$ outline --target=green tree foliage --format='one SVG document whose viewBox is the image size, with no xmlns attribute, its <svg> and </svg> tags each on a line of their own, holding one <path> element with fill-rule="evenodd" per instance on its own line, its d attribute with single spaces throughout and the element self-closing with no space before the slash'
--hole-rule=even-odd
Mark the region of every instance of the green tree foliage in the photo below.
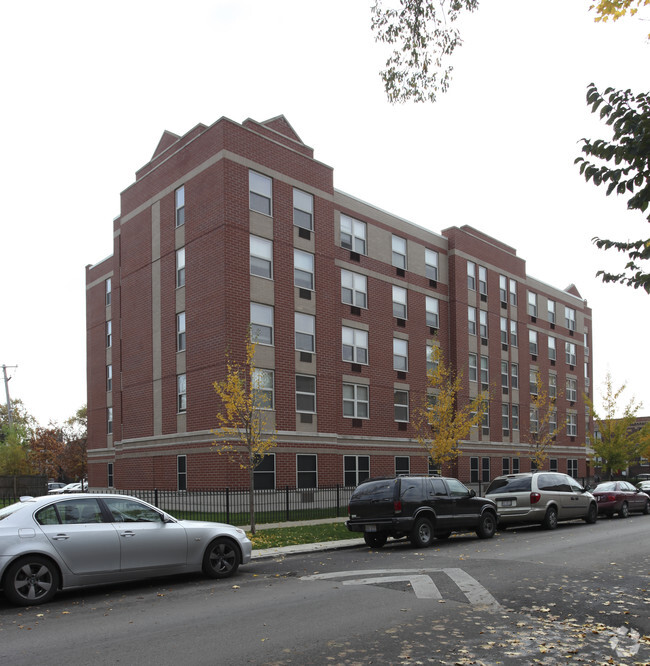
<svg viewBox="0 0 650 666">
<path fill-rule="evenodd" d="M 9 475 L 14 476 L 27 474 L 31 474 L 32 470 L 29 459 L 29 440 L 30 434 L 27 428 L 24 424 L 15 422 L 10 426 L 5 423 L 2 427 L 4 437 L 2 443 L 0 443 L 0 475 Z"/>
<path fill-rule="evenodd" d="M 580 174 L 597 186 L 605 185 L 607 196 L 613 193 L 628 196 L 627 206 L 629 210 L 637 210 L 646 214 L 650 200 L 650 93 L 633 94 L 630 90 L 620 91 L 608 87 L 602 95 L 593 84 L 589 84 L 586 101 L 594 113 L 600 109 L 600 117 L 613 131 L 612 141 L 583 139 L 582 151 L 587 157 L 577 157 L 575 163 L 580 165 Z M 640 287 L 650 294 L 650 264 L 650 238 L 631 241 L 617 241 L 595 237 L 593 241 L 599 249 L 615 249 L 628 255 L 628 262 L 620 273 L 611 273 L 601 270 L 596 274 L 605 282 L 621 283 L 636 288 Z M 646 219 L 650 222 L 650 212 Z"/>
<path fill-rule="evenodd" d="M 623 470 L 633 461 L 637 459 L 643 447 L 647 445 L 648 435 L 648 427 L 636 431 L 632 429 L 642 405 L 633 398 L 622 408 L 622 416 L 616 416 L 619 414 L 621 397 L 626 388 L 625 384 L 616 390 L 613 385 L 611 376 L 608 372 L 605 380 L 602 406 L 602 410 L 597 410 L 593 402 L 589 397 L 585 396 L 586 403 L 595 422 L 596 432 L 591 433 L 590 441 L 593 451 L 592 460 L 606 469 L 607 475 L 611 478 L 613 472 Z"/>
<path fill-rule="evenodd" d="M 31 434 L 38 425 L 36 420 L 27 410 L 22 400 L 20 398 L 11 400 L 12 408 L 12 424 L 23 426 L 27 433 Z M 2 441 L 5 430 L 5 426 L 9 425 L 7 405 L 4 403 L 0 405 L 0 441 Z"/>
</svg>

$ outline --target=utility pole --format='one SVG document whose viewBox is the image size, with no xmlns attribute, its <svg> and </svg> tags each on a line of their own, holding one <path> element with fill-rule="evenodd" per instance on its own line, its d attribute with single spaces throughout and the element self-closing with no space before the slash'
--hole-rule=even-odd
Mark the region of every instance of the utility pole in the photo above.
<svg viewBox="0 0 650 666">
<path fill-rule="evenodd" d="M 12 424 L 12 409 L 9 391 L 8 382 L 11 378 L 7 376 L 7 368 L 16 368 L 19 366 L 7 366 L 3 364 L 2 366 L 3 372 L 5 389 L 6 395 L 7 409 L 8 419 L 8 423 L 11 428 Z"/>
</svg>

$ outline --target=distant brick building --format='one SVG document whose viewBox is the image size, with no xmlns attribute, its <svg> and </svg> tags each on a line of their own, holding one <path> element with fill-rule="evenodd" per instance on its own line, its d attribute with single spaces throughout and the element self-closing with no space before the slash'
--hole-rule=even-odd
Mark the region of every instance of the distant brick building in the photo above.
<svg viewBox="0 0 650 666">
<path fill-rule="evenodd" d="M 489 415 L 461 446 L 462 456 L 450 471 L 465 481 L 486 481 L 502 472 L 529 471 L 530 375 L 538 370 L 551 391 L 557 391 L 557 419 L 568 427 L 559 433 L 545 465 L 580 477 L 588 474 L 585 450 L 586 418 L 583 397 L 592 382 L 592 312 L 573 285 L 562 291 L 527 275 L 525 263 L 512 247 L 469 226 L 446 228 L 439 234 L 392 215 L 333 188 L 333 169 L 319 162 L 282 115 L 262 123 L 250 119 L 241 124 L 222 118 L 209 127 L 199 125 L 181 137 L 165 131 L 151 160 L 136 173 L 136 181 L 121 194 L 121 214 L 114 222 L 113 255 L 87 269 L 88 437 L 89 480 L 92 487 L 191 489 L 246 486 L 246 476 L 211 447 L 219 404 L 211 382 L 224 377 L 226 348 L 241 356 L 249 323 L 258 336 L 257 363 L 260 381 L 272 399 L 278 445 L 255 474 L 258 487 L 353 485 L 366 476 L 428 472 L 427 458 L 415 440 L 410 414 L 426 393 L 427 347 L 438 343 L 453 366 L 464 373 L 461 401 L 489 389 Z"/>
</svg>

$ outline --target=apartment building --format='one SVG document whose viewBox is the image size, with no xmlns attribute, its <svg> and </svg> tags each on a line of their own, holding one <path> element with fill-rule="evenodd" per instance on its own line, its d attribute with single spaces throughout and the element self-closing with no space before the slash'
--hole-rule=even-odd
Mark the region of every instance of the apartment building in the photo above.
<svg viewBox="0 0 650 666">
<path fill-rule="evenodd" d="M 464 378 L 459 404 L 484 391 L 489 392 L 489 409 L 481 424 L 461 444 L 462 456 L 447 471 L 468 482 L 485 481 L 501 473 L 531 470 L 530 430 L 536 427 L 530 398 L 537 372 L 555 400 L 558 431 L 544 466 L 581 477 L 589 473 L 585 447 L 586 417 L 583 393 L 589 394 L 592 381 L 592 312 L 574 285 L 561 290 L 526 274 L 526 264 L 514 248 L 467 225 L 434 231 L 407 221 L 333 188 L 333 169 L 317 160 L 283 115 L 264 122 L 221 119 L 209 126 L 198 125 L 182 137 L 165 131 L 150 161 L 136 172 L 135 180 L 121 195 L 121 212 L 114 222 L 112 255 L 87 269 L 88 467 L 91 487 L 197 489 L 247 486 L 247 474 L 214 450 L 216 412 L 222 407 L 211 384 L 225 376 L 225 351 L 242 360 L 249 325 L 257 338 L 257 379 L 269 402 L 269 414 L 277 431 L 277 444 L 255 472 L 256 488 L 309 488 L 337 484 L 354 485 L 368 476 L 429 472 L 429 460 L 417 442 L 411 416 L 427 392 L 426 367 L 433 344 Z"/>
</svg>

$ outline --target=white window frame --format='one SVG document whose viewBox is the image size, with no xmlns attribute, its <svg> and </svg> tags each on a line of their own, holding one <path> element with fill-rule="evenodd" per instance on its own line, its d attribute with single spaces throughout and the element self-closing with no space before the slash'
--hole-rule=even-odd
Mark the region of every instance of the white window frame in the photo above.
<svg viewBox="0 0 650 666">
<path fill-rule="evenodd" d="M 181 312 L 176 314 L 176 330 L 177 348 L 177 352 L 181 352 L 186 350 L 186 312 Z"/>
<path fill-rule="evenodd" d="M 470 382 L 478 382 L 478 354 L 471 352 L 469 354 L 469 368 L 468 377 Z"/>
<path fill-rule="evenodd" d="M 538 335 L 537 331 L 529 330 L 529 350 L 531 355 L 538 356 Z"/>
<path fill-rule="evenodd" d="M 392 289 L 392 302 L 393 316 L 399 319 L 408 319 L 408 302 L 407 289 L 393 284 Z"/>
<path fill-rule="evenodd" d="M 509 377 L 510 375 L 509 364 L 507 360 L 501 360 L 501 384 L 502 388 L 509 389 Z"/>
<path fill-rule="evenodd" d="M 298 312 L 294 312 L 295 338 L 295 350 L 311 353 L 315 353 L 315 316 L 309 314 Z"/>
<path fill-rule="evenodd" d="M 518 389 L 519 385 L 518 378 L 519 380 L 518 367 L 518 363 L 511 362 L 510 375 L 511 373 L 511 385 L 512 389 Z"/>
<path fill-rule="evenodd" d="M 112 389 L 112 383 L 113 379 L 112 372 L 113 367 L 112 364 L 107 364 L 106 367 L 106 391 L 111 393 Z"/>
<path fill-rule="evenodd" d="M 436 370 L 438 366 L 438 362 L 433 360 L 433 352 L 434 346 L 426 343 L 426 368 L 427 374 Z"/>
<path fill-rule="evenodd" d="M 537 378 L 538 374 L 538 370 L 532 369 L 529 372 L 529 391 L 530 395 L 534 396 L 538 396 Z"/>
<path fill-rule="evenodd" d="M 254 302 L 250 302 L 251 335 L 252 339 L 257 343 L 261 345 L 270 346 L 274 346 L 274 307 L 268 305 Z M 268 330 L 268 335 L 261 336 L 260 334 Z"/>
<path fill-rule="evenodd" d="M 394 420 L 397 422 L 409 422 L 409 391 L 407 390 L 394 388 Z"/>
<path fill-rule="evenodd" d="M 566 377 L 566 399 L 570 402 L 577 402 L 577 391 L 578 383 L 576 378 Z"/>
<path fill-rule="evenodd" d="M 314 254 L 294 248 L 294 286 L 311 291 L 314 291 Z"/>
<path fill-rule="evenodd" d="M 431 327 L 436 329 L 440 328 L 439 325 L 439 301 L 436 297 L 425 296 L 426 324 Z"/>
<path fill-rule="evenodd" d="M 185 224 L 185 198 L 184 185 L 175 190 L 175 225 L 177 228 Z"/>
<path fill-rule="evenodd" d="M 576 331 L 576 310 L 565 306 L 565 321 L 567 329 L 571 331 Z"/>
<path fill-rule="evenodd" d="M 506 276 L 500 274 L 499 279 L 499 289 L 500 303 L 507 305 L 508 301 L 508 280 Z"/>
<path fill-rule="evenodd" d="M 469 335 L 476 335 L 477 331 L 476 312 L 476 308 L 472 306 L 468 306 L 468 331 Z"/>
<path fill-rule="evenodd" d="M 577 437 L 577 413 L 567 413 L 566 418 L 566 435 L 569 437 Z"/>
<path fill-rule="evenodd" d="M 467 264 L 467 285 L 469 290 L 476 291 L 476 263 L 468 261 Z"/>
<path fill-rule="evenodd" d="M 519 431 L 519 404 L 511 404 L 511 422 L 513 431 Z"/>
<path fill-rule="evenodd" d="M 180 288 L 185 286 L 186 277 L 185 274 L 185 248 L 183 247 L 176 250 L 176 288 Z"/>
<path fill-rule="evenodd" d="M 316 376 L 299 373 L 296 376 L 296 412 L 314 414 L 316 413 Z M 301 382 L 302 386 L 299 387 L 298 378 L 307 379 L 313 384 L 313 390 L 306 390 L 305 382 Z M 304 409 L 305 405 L 300 406 L 301 398 L 304 400 L 308 400 L 312 402 L 312 409 Z"/>
<path fill-rule="evenodd" d="M 506 431 L 510 431 L 510 407 L 508 403 L 502 403 L 502 430 Z"/>
<path fill-rule="evenodd" d="M 340 225 L 341 247 L 361 255 L 367 255 L 367 227 L 366 223 L 341 213 L 340 220 Z"/>
<path fill-rule="evenodd" d="M 557 373 L 549 373 L 549 387 L 548 394 L 549 398 L 557 398 Z"/>
<path fill-rule="evenodd" d="M 537 317 L 538 309 L 538 294 L 532 291 L 528 291 L 528 303 L 527 310 L 529 315 L 533 317 Z"/>
<path fill-rule="evenodd" d="M 488 315 L 487 311 L 483 310 L 479 310 L 479 331 L 481 339 L 488 339 Z"/>
<path fill-rule="evenodd" d="M 254 368 L 251 380 L 252 384 L 252 389 L 253 407 L 258 410 L 263 411 L 272 411 L 274 408 L 274 371 L 269 369 L 259 368 Z"/>
<path fill-rule="evenodd" d="M 314 202 L 313 195 L 298 189 L 294 187 L 293 192 L 293 224 L 298 227 L 309 231 L 313 231 L 314 225 L 314 220 L 313 216 L 314 210 Z"/>
<path fill-rule="evenodd" d="M 510 320 L 510 347 L 518 347 L 518 342 L 517 321 L 515 320 Z"/>
<path fill-rule="evenodd" d="M 106 323 L 105 331 L 106 333 L 105 338 L 106 336 L 106 348 L 111 348 L 112 346 L 112 320 L 107 320 Z"/>
<path fill-rule="evenodd" d="M 113 434 L 113 407 L 111 406 L 107 408 L 107 412 L 106 410 L 107 418 L 107 424 L 106 426 L 107 434 Z"/>
<path fill-rule="evenodd" d="M 263 278 L 273 280 L 273 241 L 251 234 L 249 239 L 250 267 L 250 274 Z"/>
<path fill-rule="evenodd" d="M 538 409 L 534 407 L 530 407 L 529 412 L 529 432 L 532 434 L 537 434 L 539 431 L 539 414 Z"/>
<path fill-rule="evenodd" d="M 479 294 L 487 296 L 487 268 L 483 266 L 479 265 L 478 270 L 478 280 Z"/>
<path fill-rule="evenodd" d="M 351 327 L 342 326 L 342 361 L 364 365 L 368 365 L 369 361 L 368 356 L 368 331 Z"/>
<path fill-rule="evenodd" d="M 426 248 L 425 249 L 425 276 L 431 280 L 438 281 L 439 269 L 439 252 Z"/>
<path fill-rule="evenodd" d="M 105 305 L 110 307 L 112 298 L 112 280 L 110 277 L 105 280 Z"/>
<path fill-rule="evenodd" d="M 392 255 L 392 265 L 397 268 L 406 270 L 407 266 L 407 240 L 404 238 L 393 234 L 391 239 Z"/>
<path fill-rule="evenodd" d="M 575 343 L 565 342 L 565 359 L 567 364 L 571 366 L 576 366 L 577 364 L 576 347 Z"/>
<path fill-rule="evenodd" d="M 341 301 L 352 306 L 367 309 L 367 276 L 351 271 L 345 269 L 341 269 Z"/>
<path fill-rule="evenodd" d="M 249 208 L 261 214 L 268 216 L 272 216 L 273 210 L 273 182 L 271 178 L 253 170 L 249 170 Z"/>
<path fill-rule="evenodd" d="M 509 285 L 510 305 L 517 306 L 517 284 L 516 280 L 509 279 Z"/>
<path fill-rule="evenodd" d="M 393 340 L 393 369 L 397 371 L 408 372 L 408 341 L 403 339 L 394 337 Z"/>
<path fill-rule="evenodd" d="M 547 315 L 549 323 L 556 323 L 556 302 L 550 299 L 547 299 Z"/>
<path fill-rule="evenodd" d="M 508 343 L 508 321 L 506 317 L 500 317 L 500 339 L 501 343 L 507 345 Z"/>
<path fill-rule="evenodd" d="M 489 356 L 480 355 L 480 382 L 482 386 L 489 385 Z"/>
<path fill-rule="evenodd" d="M 549 360 L 557 360 L 556 338 L 553 336 L 548 336 L 548 354 Z"/>
<path fill-rule="evenodd" d="M 187 409 L 187 377 L 186 373 L 182 373 L 177 375 L 177 414 L 186 413 Z"/>
<path fill-rule="evenodd" d="M 365 384 L 358 384 L 343 382 L 343 418 L 365 419 L 369 419 L 369 386 Z M 348 407 L 348 412 L 346 415 L 346 404 Z M 351 414 L 349 409 L 350 405 L 352 407 Z"/>
</svg>

